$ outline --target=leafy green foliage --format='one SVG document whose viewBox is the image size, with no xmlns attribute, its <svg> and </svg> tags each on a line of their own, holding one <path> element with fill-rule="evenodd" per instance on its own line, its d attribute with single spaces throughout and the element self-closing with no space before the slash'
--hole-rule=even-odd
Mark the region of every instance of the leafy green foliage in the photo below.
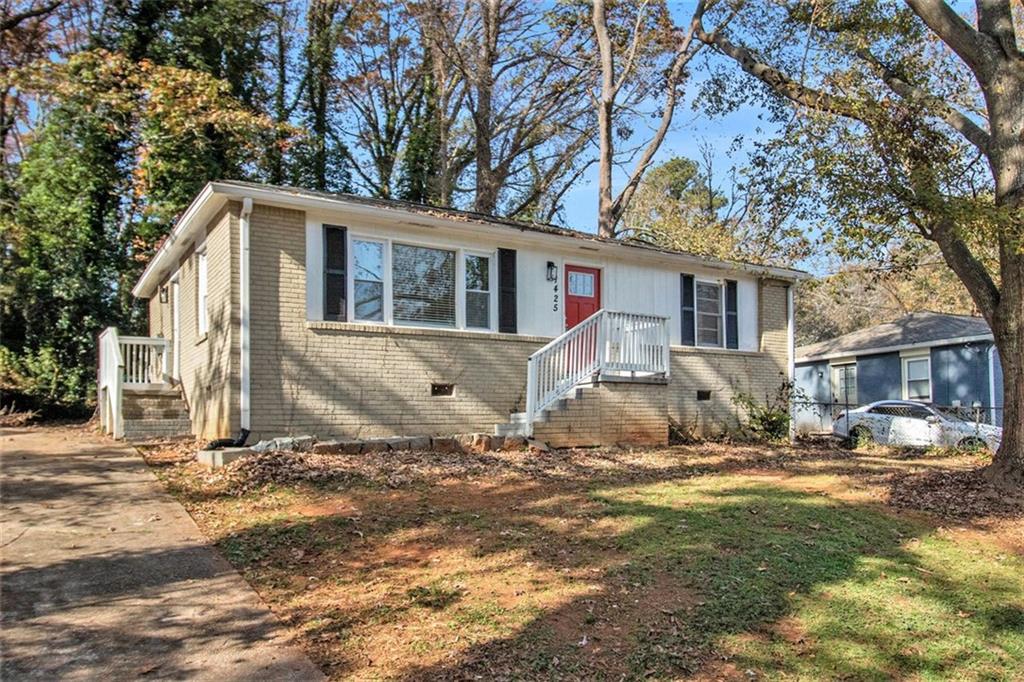
<svg viewBox="0 0 1024 682">
<path fill-rule="evenodd" d="M 782 442 L 790 437 L 791 407 L 795 401 L 804 400 L 803 392 L 791 381 L 783 381 L 773 396 L 766 396 L 762 402 L 749 393 L 739 393 L 733 397 L 732 402 L 746 412 L 747 427 L 755 437 L 772 442 Z"/>
<path fill-rule="evenodd" d="M 269 120 L 248 110 L 229 94 L 226 83 L 200 72 L 129 59 L 126 55 L 100 49 L 76 53 L 65 62 L 40 64 L 19 74 L 24 90 L 44 93 L 51 105 L 27 152 L 11 190 L 18 199 L 2 213 L 5 254 L 2 271 L 8 288 L 4 300 L 5 391 L 29 397 L 34 407 L 82 405 L 89 395 L 95 372 L 95 337 L 104 326 L 116 325 L 129 332 L 139 330 L 143 312 L 128 292 L 157 243 L 167 232 L 173 219 L 207 180 L 224 176 L 243 176 L 275 127 Z"/>
</svg>

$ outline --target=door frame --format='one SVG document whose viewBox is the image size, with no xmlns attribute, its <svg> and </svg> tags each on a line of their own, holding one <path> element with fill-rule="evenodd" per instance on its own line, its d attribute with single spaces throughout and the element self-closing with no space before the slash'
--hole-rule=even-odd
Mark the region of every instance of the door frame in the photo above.
<svg viewBox="0 0 1024 682">
<path fill-rule="evenodd" d="M 603 267 L 594 265 L 564 261 L 562 269 L 564 278 L 563 295 L 564 302 L 562 319 L 563 323 L 563 332 L 569 330 L 567 315 L 568 316 L 569 308 L 568 299 L 570 295 L 569 290 L 569 269 L 572 268 L 591 270 L 597 273 L 596 288 L 597 310 L 603 309 Z"/>
<path fill-rule="evenodd" d="M 171 291 L 172 343 L 172 361 L 171 378 L 175 381 L 180 381 L 181 373 L 181 311 L 180 278 L 177 272 L 170 280 Z"/>
</svg>

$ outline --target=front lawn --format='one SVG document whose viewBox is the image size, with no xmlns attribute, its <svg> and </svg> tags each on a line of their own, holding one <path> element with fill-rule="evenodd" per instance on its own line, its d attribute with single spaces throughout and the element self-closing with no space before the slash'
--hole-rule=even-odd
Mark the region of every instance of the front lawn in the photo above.
<svg viewBox="0 0 1024 682">
<path fill-rule="evenodd" d="M 963 476 L 979 463 L 967 456 L 915 455 L 883 451 L 855 454 L 825 446 L 796 448 L 702 445 L 643 452 L 591 451 L 473 455 L 403 454 L 350 456 L 264 455 L 210 475 L 191 463 L 158 467 L 158 472 L 217 545 L 286 623 L 313 659 L 333 678 L 626 679 L 639 678 L 772 679 L 1007 679 L 1024 677 L 1024 527 L 1019 500 L 995 499 L 988 490 L 976 490 L 958 506 L 945 490 L 916 493 L 915 480 Z"/>
</svg>

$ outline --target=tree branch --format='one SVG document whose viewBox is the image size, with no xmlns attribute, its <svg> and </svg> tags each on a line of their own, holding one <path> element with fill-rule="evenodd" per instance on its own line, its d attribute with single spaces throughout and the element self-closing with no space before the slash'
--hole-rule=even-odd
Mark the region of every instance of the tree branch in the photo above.
<svg viewBox="0 0 1024 682">
<path fill-rule="evenodd" d="M 990 141 L 990 134 L 964 114 L 941 99 L 916 86 L 912 85 L 901 78 L 891 68 L 884 64 L 866 49 L 858 50 L 858 55 L 874 67 L 885 84 L 895 93 L 906 100 L 927 105 L 935 111 L 936 115 L 959 133 L 982 152 L 987 154 Z"/>
<path fill-rule="evenodd" d="M 702 25 L 698 27 L 697 36 L 703 43 L 714 47 L 737 63 L 745 72 L 753 76 L 765 84 L 777 94 L 803 106 L 819 111 L 835 114 L 858 120 L 863 120 L 864 113 L 857 103 L 802 85 L 779 70 L 760 60 L 746 47 L 734 44 L 719 32 L 706 33 Z"/>
<path fill-rule="evenodd" d="M 906 3 L 921 20 L 968 65 L 982 83 L 987 83 L 992 72 L 991 59 L 991 46 L 984 35 L 980 33 L 969 24 L 943 0 L 905 0 Z"/>
</svg>

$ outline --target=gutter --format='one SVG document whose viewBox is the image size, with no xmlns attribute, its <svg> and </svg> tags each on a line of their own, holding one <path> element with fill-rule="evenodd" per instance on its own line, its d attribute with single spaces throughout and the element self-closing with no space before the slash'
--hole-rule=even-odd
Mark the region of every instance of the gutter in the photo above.
<svg viewBox="0 0 1024 682">
<path fill-rule="evenodd" d="M 251 382 L 250 336 L 250 216 L 253 209 L 253 199 L 245 196 L 242 201 L 242 207 L 239 217 L 240 264 L 239 268 L 240 320 L 240 412 L 240 428 L 247 431 L 251 429 L 251 400 L 250 396 Z"/>
</svg>

